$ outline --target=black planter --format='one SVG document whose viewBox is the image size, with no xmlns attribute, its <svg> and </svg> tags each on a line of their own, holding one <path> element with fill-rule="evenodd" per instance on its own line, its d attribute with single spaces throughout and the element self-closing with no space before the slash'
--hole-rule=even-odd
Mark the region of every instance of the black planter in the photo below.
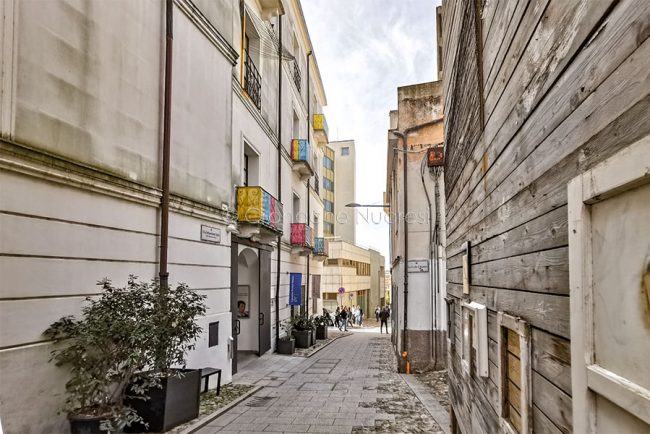
<svg viewBox="0 0 650 434">
<path fill-rule="evenodd" d="M 315 328 L 311 330 L 311 345 L 309 346 L 312 346 L 316 344 L 316 330 Z"/>
<path fill-rule="evenodd" d="M 320 340 L 324 340 L 327 339 L 328 335 L 328 327 L 325 325 L 318 325 L 316 329 L 316 338 Z"/>
<path fill-rule="evenodd" d="M 136 399 L 129 400 L 125 403 L 133 408 L 148 424 L 148 429 L 141 424 L 133 424 L 126 432 L 164 432 L 198 417 L 199 413 L 199 401 L 201 374 L 200 370 L 184 370 L 181 377 L 172 376 L 162 379 L 162 388 L 153 387 L 148 390 L 149 399 L 145 401 Z"/>
<path fill-rule="evenodd" d="M 106 434 L 106 431 L 103 431 L 99 428 L 102 421 L 107 419 L 107 416 L 93 416 L 73 415 L 69 415 L 68 418 L 70 425 L 70 430 L 71 434 Z"/>
<path fill-rule="evenodd" d="M 309 348 L 310 344 L 311 336 L 311 330 L 302 331 L 295 330 L 292 332 L 295 339 L 295 348 Z"/>
<path fill-rule="evenodd" d="M 277 353 L 280 354 L 286 354 L 290 355 L 294 353 L 295 349 L 295 339 L 291 338 L 292 339 L 279 339 L 277 343 Z"/>
</svg>

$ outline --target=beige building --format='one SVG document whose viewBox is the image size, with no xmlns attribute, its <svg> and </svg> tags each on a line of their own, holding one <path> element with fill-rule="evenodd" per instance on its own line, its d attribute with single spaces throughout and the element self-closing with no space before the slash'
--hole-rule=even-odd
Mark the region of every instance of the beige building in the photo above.
<svg viewBox="0 0 650 434">
<path fill-rule="evenodd" d="M 356 243 L 356 209 L 345 206 L 356 201 L 356 153 L 354 140 L 346 140 L 342 141 L 330 142 L 329 145 L 333 152 L 334 158 L 334 218 L 335 222 L 334 231 L 334 238 L 344 240 L 354 244 Z"/>
<path fill-rule="evenodd" d="M 408 360 L 414 370 L 443 367 L 446 361 L 445 348 L 446 311 L 444 273 L 444 253 L 441 248 L 444 244 L 444 204 L 444 189 L 442 167 L 429 167 L 429 151 L 443 144 L 443 113 L 441 81 L 398 87 L 398 108 L 390 113 L 390 129 L 388 133 L 386 203 L 390 205 L 390 255 L 392 282 L 391 305 L 392 309 L 393 339 L 396 353 L 408 352 Z"/>
<path fill-rule="evenodd" d="M 323 307 L 331 312 L 335 310 L 337 306 L 360 306 L 363 310 L 366 317 L 378 305 L 380 292 L 383 288 L 383 284 L 378 280 L 380 269 L 379 264 L 383 267 L 384 257 L 376 251 L 363 248 L 342 240 L 337 240 L 329 242 L 329 257 L 326 262 L 322 284 L 323 298 Z"/>
</svg>

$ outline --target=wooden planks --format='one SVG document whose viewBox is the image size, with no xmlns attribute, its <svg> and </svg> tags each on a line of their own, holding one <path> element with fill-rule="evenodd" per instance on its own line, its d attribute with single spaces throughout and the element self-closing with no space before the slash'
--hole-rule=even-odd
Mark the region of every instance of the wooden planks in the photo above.
<svg viewBox="0 0 650 434">
<path fill-rule="evenodd" d="M 497 159 L 504 159 L 508 165 L 512 164 L 508 154 L 501 155 L 519 130 L 524 129 L 518 136 L 537 141 L 537 143 L 557 126 L 605 80 L 646 38 L 649 31 L 642 21 L 647 18 L 649 6 L 645 3 L 639 11 L 631 10 L 630 2 L 622 2 L 601 27 L 587 47 L 578 54 L 557 83 L 545 94 L 539 94 L 531 101 L 536 104 L 541 99 L 539 107 L 531 106 L 528 111 L 521 108 L 511 111 L 504 125 L 499 127 L 495 134 L 489 133 L 492 120 L 486 126 L 485 150 L 475 150 L 465 171 L 465 177 L 471 169 L 471 179 L 463 179 L 461 188 L 449 194 L 448 201 L 452 206 L 447 218 L 453 218 L 456 212 L 465 207 L 464 203 L 478 185 Z M 532 133 L 531 129 L 540 131 L 541 135 Z M 489 108 L 489 95 L 485 106 Z M 457 225 L 453 222 L 449 222 L 453 228 Z M 585 74 L 584 70 L 589 70 L 590 74 Z M 532 110 L 531 119 L 527 119 Z M 497 184 L 501 179 L 495 179 Z M 484 185 L 484 191 L 489 186 Z M 491 175 L 488 180 L 495 178 Z"/>
</svg>

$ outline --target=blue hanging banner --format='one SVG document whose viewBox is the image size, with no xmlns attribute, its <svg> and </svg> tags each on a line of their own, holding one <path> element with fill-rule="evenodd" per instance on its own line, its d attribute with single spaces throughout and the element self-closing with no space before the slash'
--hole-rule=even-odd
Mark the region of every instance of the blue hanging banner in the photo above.
<svg viewBox="0 0 650 434">
<path fill-rule="evenodd" d="M 301 306 L 301 295 L 302 277 L 302 273 L 290 273 L 290 282 L 289 301 L 289 305 L 294 306 Z"/>
</svg>

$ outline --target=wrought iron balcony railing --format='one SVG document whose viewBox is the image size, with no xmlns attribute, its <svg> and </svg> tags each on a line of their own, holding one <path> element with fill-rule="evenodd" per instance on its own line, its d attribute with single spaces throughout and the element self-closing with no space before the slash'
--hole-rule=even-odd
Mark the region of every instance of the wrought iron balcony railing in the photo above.
<svg viewBox="0 0 650 434">
<path fill-rule="evenodd" d="M 301 92 L 301 73 L 297 60 L 294 60 L 294 64 L 293 79 L 295 85 L 299 93 Z"/>
<path fill-rule="evenodd" d="M 259 111 L 261 109 L 261 80 L 260 75 L 247 50 L 245 51 L 244 76 L 244 89 Z"/>
<path fill-rule="evenodd" d="M 283 205 L 274 197 L 267 192 L 260 186 L 247 186 L 245 187 L 237 187 L 237 209 L 239 222 L 257 224 L 265 227 L 277 233 L 282 233 L 283 223 Z"/>
<path fill-rule="evenodd" d="M 314 246 L 314 250 L 313 254 L 317 256 L 328 256 L 328 240 L 322 237 L 318 237 L 316 238 L 315 239 Z"/>
<path fill-rule="evenodd" d="M 313 187 L 316 194 L 319 194 L 320 185 L 319 178 L 317 174 L 315 174 L 314 177 Z"/>
<path fill-rule="evenodd" d="M 291 223 L 291 237 L 290 241 L 292 246 L 301 247 L 313 248 L 314 242 L 312 228 L 308 225 L 304 223 Z"/>
</svg>

